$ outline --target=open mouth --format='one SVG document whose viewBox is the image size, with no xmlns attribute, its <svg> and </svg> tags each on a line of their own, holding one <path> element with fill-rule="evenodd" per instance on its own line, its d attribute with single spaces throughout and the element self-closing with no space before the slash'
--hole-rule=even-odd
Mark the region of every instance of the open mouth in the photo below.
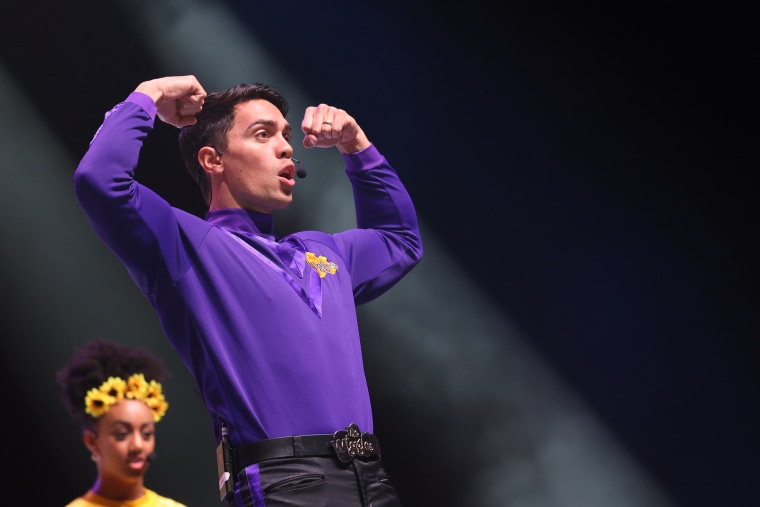
<svg viewBox="0 0 760 507">
<path fill-rule="evenodd" d="M 294 164 L 290 164 L 287 166 L 281 171 L 278 174 L 279 177 L 289 180 L 293 180 L 295 175 L 295 166 Z"/>
<path fill-rule="evenodd" d="M 295 165 L 294 163 L 290 163 L 283 169 L 278 173 L 278 176 L 286 179 L 291 180 L 294 178 L 295 174 Z"/>
</svg>

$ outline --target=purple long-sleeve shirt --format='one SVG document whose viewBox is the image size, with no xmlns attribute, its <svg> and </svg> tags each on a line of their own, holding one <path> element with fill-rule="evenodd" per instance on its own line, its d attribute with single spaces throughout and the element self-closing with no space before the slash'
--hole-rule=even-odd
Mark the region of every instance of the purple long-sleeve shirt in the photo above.
<svg viewBox="0 0 760 507">
<path fill-rule="evenodd" d="M 240 209 L 209 211 L 205 220 L 173 207 L 153 191 L 135 181 L 134 172 L 144 140 L 154 126 L 156 106 L 146 94 L 134 93 L 108 113 L 72 179 L 76 196 L 98 236 L 118 256 L 158 314 L 165 335 L 195 379 L 213 421 L 215 435 L 218 440 L 220 421 L 226 422 L 232 446 L 278 436 L 334 432 L 356 422 L 361 430 L 373 432 L 373 421 L 360 344 L 356 307 L 382 295 L 418 263 L 423 252 L 417 219 L 411 199 L 391 166 L 374 146 L 344 157 L 355 200 L 357 228 L 333 234 L 314 231 L 300 232 L 277 239 L 273 234 L 273 216 Z"/>
</svg>

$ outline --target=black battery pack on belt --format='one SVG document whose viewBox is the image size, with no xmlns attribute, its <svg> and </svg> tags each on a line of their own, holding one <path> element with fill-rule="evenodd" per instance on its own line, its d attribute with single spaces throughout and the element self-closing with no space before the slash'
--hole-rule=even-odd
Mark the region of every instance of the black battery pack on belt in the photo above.
<svg viewBox="0 0 760 507">
<path fill-rule="evenodd" d="M 222 425 L 220 442 L 216 449 L 217 459 L 217 464 L 219 480 L 218 484 L 220 493 L 220 501 L 226 501 L 231 500 L 234 494 L 234 478 L 232 474 L 231 449 L 227 436 L 226 425 Z"/>
</svg>

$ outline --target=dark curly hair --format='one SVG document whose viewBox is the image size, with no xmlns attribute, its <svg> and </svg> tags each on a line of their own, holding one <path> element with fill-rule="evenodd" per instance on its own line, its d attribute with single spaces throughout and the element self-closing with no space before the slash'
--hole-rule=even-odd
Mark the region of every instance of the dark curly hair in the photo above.
<svg viewBox="0 0 760 507">
<path fill-rule="evenodd" d="M 73 357 L 68 364 L 58 371 L 56 375 L 57 381 L 62 390 L 62 400 L 71 416 L 85 429 L 92 429 L 96 419 L 85 412 L 85 397 L 90 389 L 97 388 L 110 377 L 120 377 L 125 380 L 134 373 L 142 373 L 148 383 L 152 380 L 160 382 L 170 377 L 170 373 L 161 359 L 145 349 L 137 349 L 98 339 L 84 344 L 76 349 Z"/>
<path fill-rule="evenodd" d="M 227 135 L 233 124 L 237 105 L 256 99 L 262 99 L 270 102 L 282 113 L 283 117 L 287 117 L 289 106 L 287 101 L 280 92 L 268 85 L 258 82 L 250 84 L 243 83 L 223 91 L 208 94 L 204 101 L 202 110 L 196 115 L 197 123 L 181 128 L 179 135 L 179 149 L 187 171 L 194 181 L 199 185 L 206 204 L 210 205 L 210 181 L 198 162 L 198 152 L 203 147 L 212 145 L 223 150 L 227 148 Z"/>
</svg>

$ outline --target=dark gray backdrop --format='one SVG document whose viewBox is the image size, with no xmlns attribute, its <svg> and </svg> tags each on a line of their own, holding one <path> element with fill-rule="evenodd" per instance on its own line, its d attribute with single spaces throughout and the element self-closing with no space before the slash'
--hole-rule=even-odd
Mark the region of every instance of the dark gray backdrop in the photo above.
<svg viewBox="0 0 760 507">
<path fill-rule="evenodd" d="M 341 106 L 356 116 L 374 141 L 401 170 L 435 247 L 444 250 L 494 309 L 510 318 L 562 380 L 678 506 L 741 505 L 759 497 L 755 480 L 757 445 L 757 226 L 755 137 L 750 135 L 755 103 L 748 15 L 730 4 L 702 10 L 690 4 L 587 5 L 579 8 L 546 1 L 492 5 L 478 0 L 450 6 L 424 1 L 278 3 L 229 0 L 228 7 L 316 100 Z M 60 181 L 67 182 L 104 112 L 142 81 L 162 74 L 146 43 L 108 1 L 47 4 L 14 3 L 0 20 L 0 64 L 63 147 Z M 9 251 L 12 246 L 34 250 L 44 238 L 55 238 L 32 263 L 56 264 L 58 246 L 80 241 L 50 225 L 51 216 L 42 217 L 41 235 L 4 232 L 4 363 L 7 487 L 21 505 L 62 505 L 88 487 L 94 472 L 63 410 L 38 394 L 57 392 L 52 378 L 77 342 L 95 338 L 58 327 L 53 333 L 42 326 L 55 305 L 45 293 L 63 302 L 75 297 L 75 286 L 57 287 L 55 277 L 33 288 Z M 490 422 L 488 407 L 475 406 L 471 421 L 455 407 L 427 406 L 395 394 L 393 350 L 366 358 L 377 420 L 399 488 L 410 505 L 471 505 L 463 495 L 477 467 L 467 449 L 467 437 Z M 180 491 L 214 486 L 183 483 L 183 466 L 214 472 L 210 430 L 185 373 L 159 335 L 135 337 L 129 315 L 121 315 L 115 340 L 145 344 L 169 359 L 175 372 L 174 410 L 193 410 L 193 421 L 169 423 L 174 431 L 161 433 L 155 476 L 179 482 L 164 488 L 181 500 Z M 176 204 L 200 214 L 199 199 L 181 197 L 192 186 L 178 168 L 172 130 L 159 126 L 146 152 L 169 171 L 140 173 L 140 178 Z M 44 196 L 31 192 L 6 197 L 5 220 L 11 224 L 44 205 Z M 109 304 L 143 304 L 126 279 L 95 281 Z M 4 116 L 5 154 L 28 163 L 42 146 L 15 142 L 16 116 Z M 97 278 L 99 262 L 119 270 L 104 248 L 82 263 L 89 269 L 56 266 L 71 277 Z M 6 183 L 34 174 L 35 166 L 9 162 L 2 169 Z M 72 321 L 96 321 L 106 309 L 94 305 L 65 315 Z M 382 327 L 364 317 L 365 340 Z M 214 31 L 199 31 L 196 36 L 213 42 Z M 559 498 L 544 505 L 572 505 Z"/>
</svg>

